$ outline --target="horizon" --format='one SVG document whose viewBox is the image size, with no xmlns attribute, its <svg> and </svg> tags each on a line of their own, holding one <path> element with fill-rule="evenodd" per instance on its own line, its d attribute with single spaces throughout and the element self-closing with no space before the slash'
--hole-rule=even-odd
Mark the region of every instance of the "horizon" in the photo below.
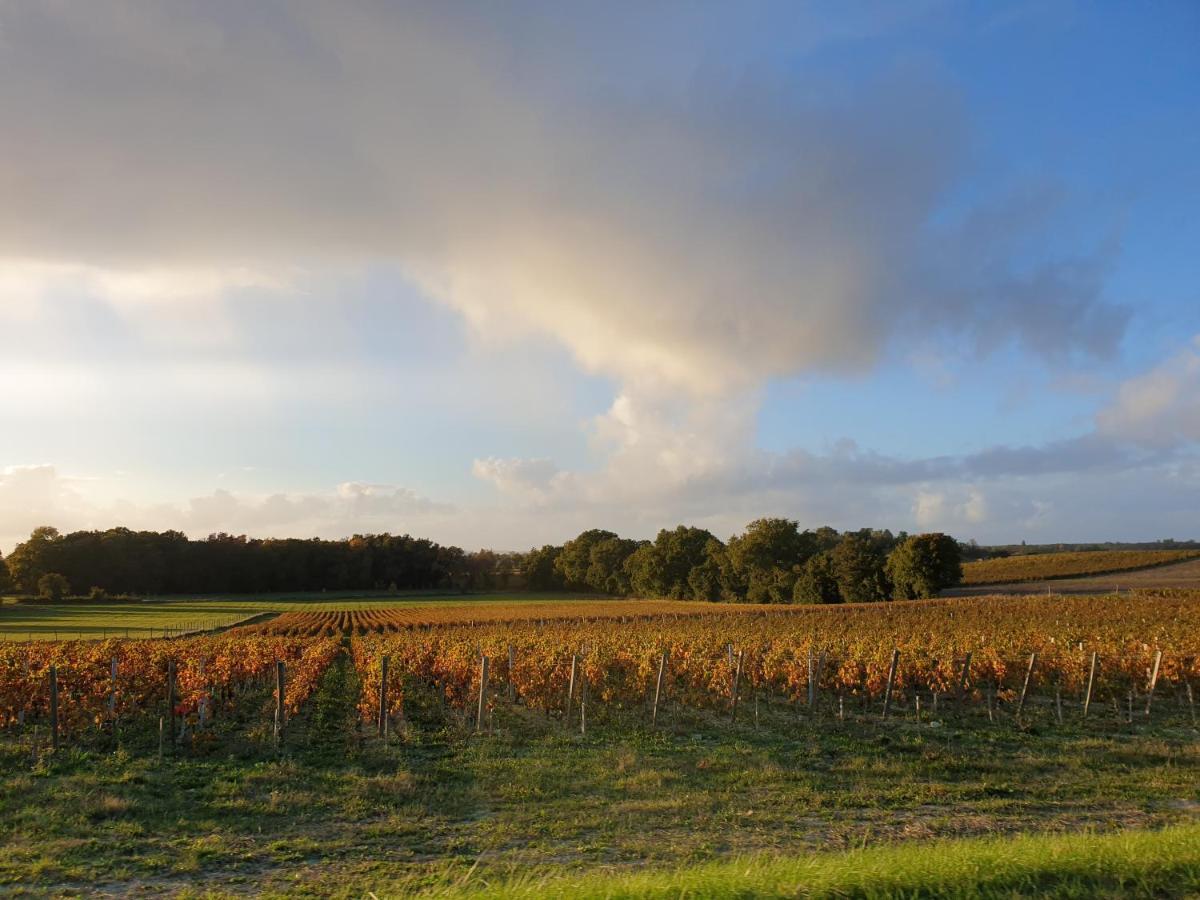
<svg viewBox="0 0 1200 900">
<path fill-rule="evenodd" d="M 527 550 L 598 527 L 641 540 L 681 523 L 727 538 L 758 517 L 786 517 L 802 526 L 946 533 L 982 545 L 1189 542 L 1200 503 L 1200 61 L 1200 6 L 1179 2 L 1153 8 L 921 3 L 900 10 L 818 4 L 612 6 L 600 11 L 531 3 L 520 14 L 448 4 L 423 8 L 166 4 L 141 8 L 108 0 L 79 6 L 0 4 L 0 107 L 10 139 L 0 144 L 0 520 L 0 551 L 7 553 L 36 526 L 339 539 L 358 533 L 408 534 L 467 549 Z"/>
</svg>

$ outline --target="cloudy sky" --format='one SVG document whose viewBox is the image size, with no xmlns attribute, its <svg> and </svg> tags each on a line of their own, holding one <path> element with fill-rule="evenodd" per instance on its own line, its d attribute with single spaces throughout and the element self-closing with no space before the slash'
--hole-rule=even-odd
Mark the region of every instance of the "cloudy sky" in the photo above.
<svg viewBox="0 0 1200 900">
<path fill-rule="evenodd" d="M 332 537 L 365 531 L 406 531 L 474 548 L 520 549 L 601 525 L 637 537 L 685 521 L 727 536 L 758 515 L 786 515 L 808 525 L 943 530 L 987 542 L 1200 537 L 1200 6 L 1190 1 L 1145 5 L 1048 2 L 520 4 L 0 0 L 0 551 L 40 524 Z"/>
</svg>

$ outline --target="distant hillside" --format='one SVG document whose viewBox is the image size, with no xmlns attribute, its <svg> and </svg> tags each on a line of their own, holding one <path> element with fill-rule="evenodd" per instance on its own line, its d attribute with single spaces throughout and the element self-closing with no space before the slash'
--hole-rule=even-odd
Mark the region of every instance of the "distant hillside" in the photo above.
<svg viewBox="0 0 1200 900">
<path fill-rule="evenodd" d="M 1200 547 L 1193 549 L 1149 550 L 1128 549 L 1030 553 L 965 563 L 963 567 L 963 585 L 1015 583 L 1104 574 L 1148 568 L 1200 557 Z"/>
</svg>

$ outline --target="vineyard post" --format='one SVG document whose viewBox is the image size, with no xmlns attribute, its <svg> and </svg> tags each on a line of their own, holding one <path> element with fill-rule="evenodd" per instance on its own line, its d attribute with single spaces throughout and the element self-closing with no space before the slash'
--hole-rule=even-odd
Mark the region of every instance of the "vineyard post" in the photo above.
<svg viewBox="0 0 1200 900">
<path fill-rule="evenodd" d="M 478 701 L 476 731 L 481 733 L 484 729 L 486 710 L 486 696 L 489 668 L 489 658 L 485 655 L 481 654 L 480 661 L 480 685 Z"/>
<path fill-rule="evenodd" d="M 816 673 L 815 669 L 816 665 L 814 653 L 810 646 L 807 657 L 808 693 L 808 706 L 811 713 L 815 705 L 816 697 Z"/>
<path fill-rule="evenodd" d="M 1093 693 L 1094 685 L 1098 667 L 1098 653 L 1094 651 L 1091 655 L 1089 674 L 1087 684 L 1083 706 L 1083 718 L 1087 717 Z"/>
<path fill-rule="evenodd" d="M 280 743 L 286 723 L 285 687 L 286 689 L 285 664 L 281 659 L 276 662 L 276 681 L 275 740 L 276 747 Z"/>
<path fill-rule="evenodd" d="M 1150 716 L 1152 701 L 1159 673 L 1162 656 L 1162 652 L 1160 648 L 1155 654 L 1153 665 L 1148 687 L 1145 712 L 1146 717 Z"/>
<path fill-rule="evenodd" d="M 167 695 L 168 717 L 170 728 L 170 735 L 172 743 L 174 743 L 176 730 L 175 723 L 176 693 L 176 664 L 174 658 L 169 658 L 167 672 Z"/>
<path fill-rule="evenodd" d="M 380 736 L 386 739 L 387 735 L 387 693 L 389 656 L 385 654 L 381 659 L 381 667 L 379 697 L 379 705 L 377 719 L 377 729 Z"/>
<path fill-rule="evenodd" d="M 507 648 L 508 654 L 508 667 L 507 690 L 508 700 L 510 703 L 515 702 L 515 686 L 514 682 L 515 650 L 513 643 L 509 643 Z"/>
<path fill-rule="evenodd" d="M 898 648 L 893 650 L 885 691 L 882 714 L 882 718 L 886 718 L 888 714 L 891 700 L 894 682 L 898 666 L 900 652 Z"/>
<path fill-rule="evenodd" d="M 968 651 L 964 658 L 960 674 L 956 703 L 960 710 L 965 701 L 966 686 L 968 682 L 972 655 L 971 651 Z"/>
<path fill-rule="evenodd" d="M 589 694 L 588 690 L 589 682 L 587 676 L 586 671 L 581 671 L 580 698 L 580 729 L 581 735 L 586 736 L 586 713 Z"/>
<path fill-rule="evenodd" d="M 1018 704 L 1017 715 L 1018 718 L 1022 715 L 1037 658 L 1037 653 L 1033 652 L 1030 656 Z"/>
<path fill-rule="evenodd" d="M 571 664 L 570 676 L 564 714 L 564 727 L 569 729 L 571 710 L 575 690 L 578 662 L 578 655 L 573 653 Z"/>
<path fill-rule="evenodd" d="M 663 690 L 666 670 L 668 663 L 668 655 L 669 651 L 664 650 L 660 658 L 660 664 L 658 670 L 651 720 L 652 726 L 656 724 L 659 705 Z"/>
<path fill-rule="evenodd" d="M 59 695 L 56 665 L 50 665 L 49 672 L 50 708 L 52 748 L 56 752 L 59 748 Z"/>
<path fill-rule="evenodd" d="M 1196 716 L 1193 693 L 1192 686 L 1190 680 L 1185 681 L 1186 694 L 1193 726 L 1196 726 Z"/>
<path fill-rule="evenodd" d="M 744 657 L 744 650 L 739 650 L 736 659 L 736 667 L 734 671 L 732 687 L 731 714 L 731 721 L 735 721 L 738 700 L 739 686 Z"/>
<path fill-rule="evenodd" d="M 118 658 L 114 655 L 111 659 L 110 676 L 110 693 L 108 706 L 110 719 L 115 719 L 116 698 L 117 692 L 118 668 Z"/>
</svg>

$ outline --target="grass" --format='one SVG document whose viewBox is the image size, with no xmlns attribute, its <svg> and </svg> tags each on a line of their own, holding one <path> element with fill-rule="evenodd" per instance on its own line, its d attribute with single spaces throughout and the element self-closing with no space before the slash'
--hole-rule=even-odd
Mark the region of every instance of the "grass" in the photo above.
<svg viewBox="0 0 1200 900">
<path fill-rule="evenodd" d="M 278 753 L 269 741 L 270 688 L 259 688 L 238 701 L 236 718 L 219 720 L 217 739 L 157 760 L 154 729 L 132 724 L 117 738 L 99 735 L 31 764 L 31 734 L 0 735 L 0 894 L 146 893 L 223 895 L 246 892 L 324 896 L 460 895 L 481 890 L 496 896 L 750 896 L 753 891 L 841 890 L 852 896 L 969 894 L 970 876 L 1002 897 L 1049 886 L 1084 897 L 1146 884 L 1167 895 L 1195 876 L 1196 832 L 1178 829 L 1144 837 L 1126 831 L 1196 824 L 1200 810 L 1200 733 L 1167 703 L 1153 724 L 1127 725 L 1108 713 L 1057 727 L 1048 709 L 1035 710 L 1024 725 L 971 712 L 938 720 L 802 718 L 781 703 L 762 710 L 761 726 L 686 710 L 670 710 L 657 730 L 642 725 L 639 711 L 594 707 L 586 737 L 519 706 L 498 705 L 491 735 L 472 735 L 429 695 L 412 694 L 409 720 L 387 743 L 356 727 L 354 671 L 343 659 L 331 667 L 313 701 L 293 723 Z M 1054 835 L 1028 842 L 937 843 L 962 837 L 1004 838 L 1032 831 Z M 1105 844 L 1072 836 L 1087 831 L 1116 836 Z"/>
<path fill-rule="evenodd" d="M 380 608 L 404 608 L 428 606 L 460 606 L 562 602 L 596 602 L 596 598 L 539 594 L 426 595 L 414 596 L 373 595 L 267 595 L 220 598 L 178 598 L 133 602 L 43 604 L 39 603 L 9 603 L 0 605 L 0 640 L 48 640 L 86 637 L 123 636 L 128 628 L 130 637 L 162 636 L 163 629 L 222 627 L 263 612 L 310 611 Z"/>
<path fill-rule="evenodd" d="M 1000 839 L 968 839 L 781 858 L 765 857 L 684 867 L 666 872 L 590 875 L 574 879 L 518 879 L 479 889 L 457 884 L 436 895 L 443 897 L 510 898 L 572 897 L 581 900 L 619 900 L 623 898 L 744 898 L 748 897 L 819 898 L 966 897 L 977 898 L 1048 897 L 1157 897 L 1193 895 L 1200 890 L 1200 826 L 1192 825 L 1145 832 L 1128 832 L 1112 835 L 1042 835 Z"/>
<path fill-rule="evenodd" d="M 963 585 L 979 585 L 1029 582 L 1133 571 L 1200 558 L 1200 551 L 1194 550 L 1115 550 L 1111 551 L 1087 551 L 1020 555 L 967 563 L 963 565 Z"/>
</svg>

